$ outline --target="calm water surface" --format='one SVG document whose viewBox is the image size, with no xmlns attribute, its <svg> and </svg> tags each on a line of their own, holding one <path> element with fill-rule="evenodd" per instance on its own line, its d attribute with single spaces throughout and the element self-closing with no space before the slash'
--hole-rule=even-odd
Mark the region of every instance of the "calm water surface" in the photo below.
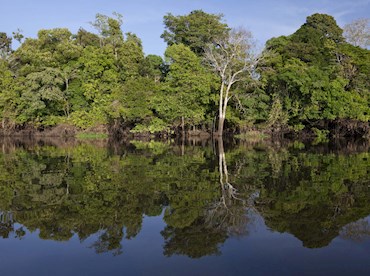
<svg viewBox="0 0 370 276">
<path fill-rule="evenodd" d="M 350 275 L 370 275 L 370 148 L 365 142 L 319 145 L 298 143 L 261 143 L 189 142 L 179 145 L 173 142 L 147 142 L 133 141 L 123 144 L 104 141 L 85 142 L 0 140 L 0 275 Z"/>
</svg>

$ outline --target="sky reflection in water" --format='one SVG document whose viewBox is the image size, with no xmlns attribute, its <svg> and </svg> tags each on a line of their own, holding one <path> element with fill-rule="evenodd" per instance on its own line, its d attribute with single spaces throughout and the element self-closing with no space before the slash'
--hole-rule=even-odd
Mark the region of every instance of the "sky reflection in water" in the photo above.
<svg viewBox="0 0 370 276">
<path fill-rule="evenodd" d="M 240 143 L 233 145 L 217 142 L 213 145 L 209 142 L 179 144 L 135 141 L 124 145 L 101 142 L 13 141 L 1 141 L 3 150 L 0 156 L 0 236 L 2 275 L 103 275 L 131 275 L 154 274 L 163 275 L 288 274 L 368 274 L 370 251 L 370 196 L 369 187 L 370 157 L 368 144 L 364 142 L 341 145 L 306 145 L 297 142 L 278 145 L 271 143 Z"/>
</svg>

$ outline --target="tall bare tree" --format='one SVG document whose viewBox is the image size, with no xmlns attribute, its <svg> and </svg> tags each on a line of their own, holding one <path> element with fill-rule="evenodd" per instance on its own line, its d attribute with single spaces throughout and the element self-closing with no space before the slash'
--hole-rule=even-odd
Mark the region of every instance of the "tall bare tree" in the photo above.
<svg viewBox="0 0 370 276">
<path fill-rule="evenodd" d="M 217 136 L 222 136 L 226 117 L 227 104 L 233 95 L 233 85 L 238 82 L 248 80 L 248 79 L 252 80 L 258 60 L 258 57 L 255 52 L 255 44 L 251 32 L 241 28 L 231 30 L 227 36 L 214 41 L 214 43 L 207 46 L 204 53 L 205 60 L 210 66 L 212 70 L 218 74 L 220 78 L 219 103 L 219 115 L 218 128 L 215 134 Z"/>
<path fill-rule="evenodd" d="M 348 42 L 354 45 L 354 46 L 358 46 L 364 48 L 366 48 L 370 46 L 370 18 L 362 18 L 354 21 L 344 26 L 344 36 Z"/>
</svg>

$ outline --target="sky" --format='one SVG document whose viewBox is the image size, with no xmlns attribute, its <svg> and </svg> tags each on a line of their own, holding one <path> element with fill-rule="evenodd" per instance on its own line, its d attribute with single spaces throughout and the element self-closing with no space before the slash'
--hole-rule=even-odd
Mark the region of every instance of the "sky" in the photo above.
<svg viewBox="0 0 370 276">
<path fill-rule="evenodd" d="M 289 35 L 299 28 L 305 21 L 306 17 L 315 13 L 324 13 L 332 15 L 337 21 L 338 25 L 342 27 L 357 18 L 370 18 L 370 0 L 62 0 L 0 0 L 0 32 L 5 32 L 9 35 L 18 28 L 22 30 L 25 37 L 37 37 L 37 32 L 41 29 L 47 29 L 64 27 L 69 29 L 75 34 L 80 27 L 93 32 L 89 22 L 94 21 L 96 13 L 104 14 L 110 16 L 114 11 L 123 15 L 123 23 L 122 28 L 123 32 L 131 32 L 137 34 L 142 39 L 145 53 L 163 55 L 166 45 L 160 37 L 164 30 L 163 16 L 169 13 L 176 15 L 185 15 L 196 9 L 200 9 L 208 13 L 223 14 L 225 22 L 231 27 L 238 27 L 243 26 L 252 32 L 260 47 L 270 38 L 282 35 Z"/>
</svg>

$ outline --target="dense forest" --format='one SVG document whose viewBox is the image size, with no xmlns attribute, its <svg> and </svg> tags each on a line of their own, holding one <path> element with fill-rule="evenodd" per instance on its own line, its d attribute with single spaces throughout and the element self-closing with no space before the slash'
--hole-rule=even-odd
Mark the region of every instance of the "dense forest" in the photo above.
<svg viewBox="0 0 370 276">
<path fill-rule="evenodd" d="M 311 134 L 319 136 L 369 136 L 370 102 L 370 53 L 367 41 L 362 39 L 355 24 L 347 26 L 345 35 L 332 16 L 321 14 L 312 14 L 294 34 L 270 39 L 258 54 L 252 34 L 243 28 L 233 29 L 225 23 L 222 15 L 209 14 L 197 9 L 186 15 L 176 16 L 169 13 L 164 16 L 164 30 L 162 37 L 168 46 L 163 57 L 155 55 L 144 55 L 141 39 L 132 33 L 122 31 L 122 16 L 116 12 L 111 16 L 98 14 L 91 24 L 97 32 L 89 32 L 81 27 L 75 35 L 65 28 L 38 31 L 37 38 L 25 38 L 19 30 L 11 35 L 0 32 L 0 132 L 7 135 L 27 131 L 45 132 L 55 129 L 54 135 L 69 135 L 81 130 L 100 131 L 119 136 L 132 134 L 191 135 L 234 133 L 243 133 L 251 130 L 284 135 Z M 16 40 L 21 44 L 16 50 L 12 49 L 12 40 Z"/>
</svg>

